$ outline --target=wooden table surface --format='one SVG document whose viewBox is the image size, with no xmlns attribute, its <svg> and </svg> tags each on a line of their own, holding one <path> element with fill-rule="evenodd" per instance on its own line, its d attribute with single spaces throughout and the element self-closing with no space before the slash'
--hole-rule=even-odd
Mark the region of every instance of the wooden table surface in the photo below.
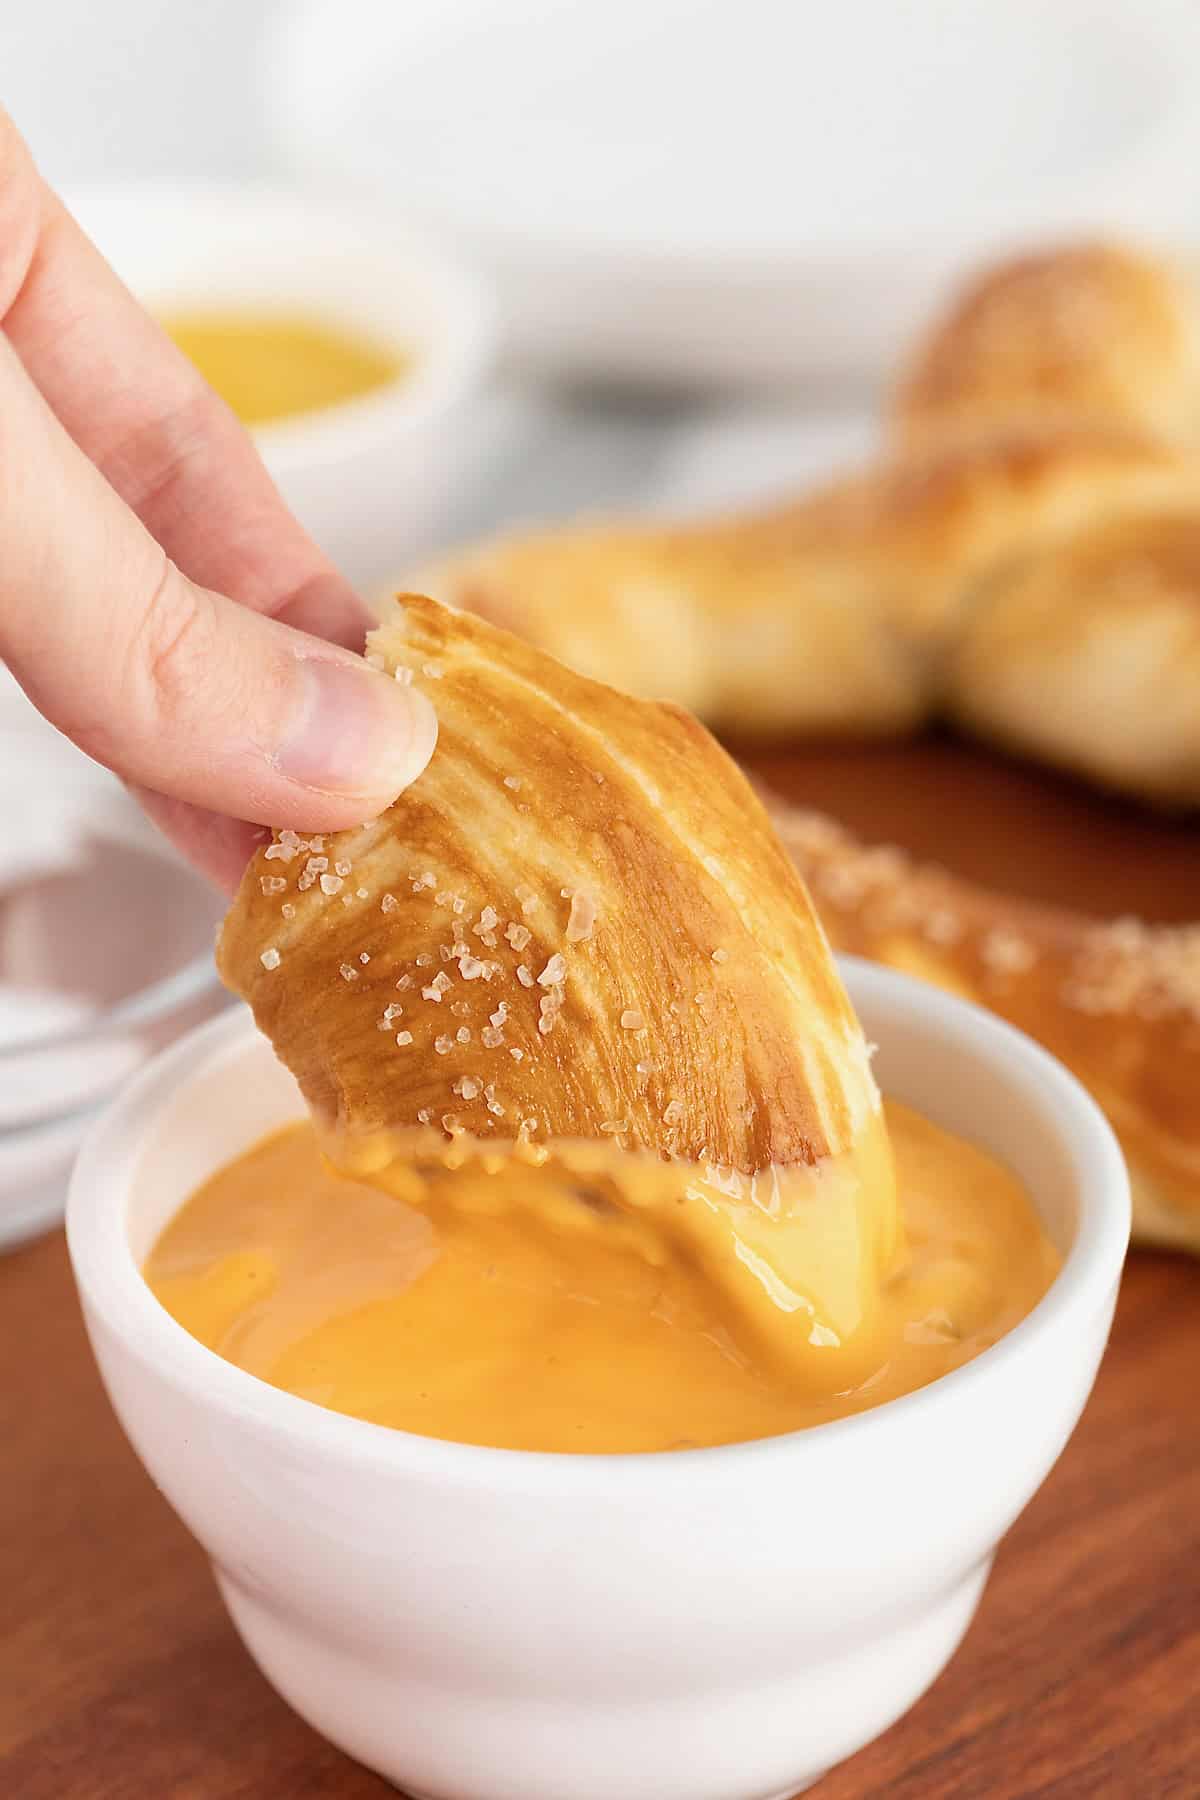
<svg viewBox="0 0 1200 1800">
<path fill-rule="evenodd" d="M 320 1741 L 265 1685 L 227 1623 L 202 1556 L 142 1472 L 109 1413 L 79 1323 L 61 1233 L 0 1261 L 0 1794 L 7 1800 L 364 1800 L 393 1791 Z M 961 1652 L 927 1696 L 882 1739 L 832 1773 L 813 1793 L 825 1800 L 1197 1800 L 1200 1787 L 1200 1261 L 1135 1253 L 1126 1274 L 1111 1346 L 1092 1403 L 1061 1462 L 1002 1548 L 991 1584 Z M 846 820 L 1019 890 L 1106 910 L 1179 918 L 1200 915 L 1200 826 L 1168 826 L 960 748 L 935 743 L 898 750 L 758 753 L 755 765 L 795 798 L 835 805 Z"/>
</svg>

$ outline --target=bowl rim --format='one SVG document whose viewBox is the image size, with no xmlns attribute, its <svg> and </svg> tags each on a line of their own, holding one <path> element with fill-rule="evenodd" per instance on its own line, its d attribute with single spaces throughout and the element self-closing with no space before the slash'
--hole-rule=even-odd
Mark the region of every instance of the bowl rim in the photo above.
<svg viewBox="0 0 1200 1800">
<path fill-rule="evenodd" d="M 605 1487 L 617 1498 L 633 1498 L 645 1484 L 744 1479 L 758 1460 L 821 1456 L 873 1434 L 885 1440 L 952 1392 L 968 1401 L 1082 1318 L 1100 1316 L 1120 1274 L 1129 1235 L 1131 1205 L 1128 1172 L 1115 1136 L 1101 1109 L 1074 1076 L 1029 1037 L 979 1007 L 901 973 L 851 957 L 838 958 L 852 997 L 899 1005 L 918 1024 L 970 1034 L 983 1066 L 1021 1076 L 1052 1120 L 1078 1174 L 1080 1217 L 1074 1240 L 1048 1292 L 1019 1324 L 969 1362 L 917 1390 L 863 1412 L 773 1437 L 673 1452 L 586 1453 L 518 1450 L 432 1438 L 340 1414 L 274 1387 L 223 1358 L 191 1336 L 153 1296 L 128 1245 L 124 1204 L 131 1176 L 162 1107 L 189 1078 L 246 1048 L 258 1035 L 247 1010 L 240 1006 L 188 1032 L 139 1072 L 93 1126 L 83 1145 L 70 1180 L 66 1220 L 68 1248 L 79 1295 L 132 1357 L 199 1402 L 292 1448 L 325 1455 L 335 1462 L 512 1491 L 531 1487 L 568 1493 Z"/>
<path fill-rule="evenodd" d="M 498 337 L 498 310 L 491 284 L 471 263 L 355 194 L 337 204 L 331 196 L 277 179 L 257 178 L 245 181 L 148 176 L 72 182 L 61 190 L 64 202 L 89 234 L 106 216 L 130 215 L 144 226 L 146 207 L 174 213 L 190 207 L 202 223 L 205 214 L 227 219 L 231 214 L 262 220 L 264 227 L 302 222 L 315 226 L 314 242 L 356 241 L 360 254 L 377 262 L 383 294 L 389 291 L 388 280 L 424 291 L 439 321 L 438 329 L 396 376 L 361 397 L 247 430 L 276 479 L 295 471 L 369 452 L 390 436 L 423 428 L 440 419 L 480 384 L 492 361 Z M 407 334 L 398 325 L 393 342 L 402 346 Z M 334 307 L 312 308 L 333 317 Z"/>
<path fill-rule="evenodd" d="M 1112 194 L 1133 195 L 1139 220 L 1146 212 L 1145 193 L 1163 189 L 1164 175 L 1182 160 L 1194 159 L 1197 132 L 1185 85 L 1176 79 L 1131 144 L 1100 154 L 1085 172 L 1044 172 L 1015 203 L 991 193 L 982 216 L 977 195 L 974 211 L 949 223 L 920 225 L 900 234 L 888 224 L 885 236 L 854 235 L 847 221 L 823 235 L 807 232 L 801 245 L 777 233 L 729 249 L 711 235 L 672 239 L 663 224 L 635 235 L 615 229 L 599 235 L 580 226 L 566 239 L 547 229 L 468 214 L 428 199 L 406 202 L 404 216 L 426 220 L 425 228 L 472 247 L 509 272 L 577 271 L 585 280 L 642 278 L 652 283 L 671 278 L 723 287 L 829 279 L 868 280 L 922 258 L 948 259 L 959 269 L 1005 249 L 1013 255 L 1031 243 L 1114 228 Z M 346 7 L 327 0 L 295 0 L 271 19 L 258 44 L 259 82 L 267 129 L 278 160 L 309 180 L 321 180 L 334 191 L 381 195 L 380 177 L 371 174 L 369 151 L 329 129 L 305 91 L 308 65 L 331 66 L 321 49 L 332 39 L 356 42 L 347 32 Z M 1186 52 L 1196 44 L 1200 27 L 1179 0 L 1144 0 L 1147 41 L 1164 66 L 1183 66 Z M 1152 235 L 1170 235 L 1180 227 L 1177 207 Z M 350 0 L 360 14 L 373 0 Z M 409 28 L 421 31 L 419 15 Z"/>
</svg>

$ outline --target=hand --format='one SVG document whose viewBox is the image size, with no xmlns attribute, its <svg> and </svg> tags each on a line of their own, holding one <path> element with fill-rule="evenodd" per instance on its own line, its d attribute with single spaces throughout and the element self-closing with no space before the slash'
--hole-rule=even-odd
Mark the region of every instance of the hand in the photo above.
<svg viewBox="0 0 1200 1800">
<path fill-rule="evenodd" d="M 125 288 L 39 176 L 13 123 L 0 114 L 0 653 L 41 712 L 89 754 L 123 777 L 189 858 L 224 887 L 235 885 L 262 824 L 319 832 L 358 823 L 382 810 L 425 767 L 437 736 L 433 710 L 422 695 L 370 669 L 357 654 L 368 620 L 365 607 L 288 512 L 242 426 Z"/>
</svg>

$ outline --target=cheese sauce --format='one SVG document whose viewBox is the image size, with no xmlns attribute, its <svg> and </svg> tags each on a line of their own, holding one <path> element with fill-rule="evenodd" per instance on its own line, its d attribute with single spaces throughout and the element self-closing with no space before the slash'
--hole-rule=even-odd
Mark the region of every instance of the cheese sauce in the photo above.
<svg viewBox="0 0 1200 1800">
<path fill-rule="evenodd" d="M 978 1354 L 1026 1316 L 1052 1281 L 1060 1262 L 1019 1182 L 1001 1165 L 908 1109 L 886 1105 L 903 1232 L 881 1231 L 862 1197 L 813 1184 L 777 1218 L 752 1205 L 753 1228 L 728 1234 L 728 1205 L 691 1191 L 692 1208 L 718 1216 L 739 1277 L 707 1255 L 705 1234 L 671 1235 L 603 1204 L 603 1183 L 551 1168 L 531 1182 L 529 1171 L 473 1165 L 411 1180 L 419 1205 L 329 1172 L 310 1124 L 293 1125 L 244 1154 L 201 1187 L 164 1231 L 145 1266 L 146 1279 L 165 1308 L 202 1343 L 265 1381 L 334 1410 L 434 1437 L 509 1448 L 586 1452 L 657 1451 L 762 1438 L 853 1413 L 921 1387 Z M 793 1233 L 786 1263 L 813 1261 L 806 1286 L 779 1283 L 780 1259 L 760 1255 L 780 1226 Z"/>
<path fill-rule="evenodd" d="M 162 318 L 163 328 L 239 418 L 248 425 L 263 425 L 355 400 L 395 380 L 404 370 L 405 360 L 388 347 L 306 316 L 271 311 L 259 313 L 249 310 L 179 312 Z"/>
</svg>

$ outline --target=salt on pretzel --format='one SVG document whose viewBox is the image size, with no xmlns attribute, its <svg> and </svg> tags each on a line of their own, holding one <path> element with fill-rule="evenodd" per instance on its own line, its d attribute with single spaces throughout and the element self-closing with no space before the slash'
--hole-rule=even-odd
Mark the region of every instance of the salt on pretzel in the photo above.
<svg viewBox="0 0 1200 1800">
<path fill-rule="evenodd" d="M 867 846 L 826 816 L 770 800 L 770 816 L 814 899 L 834 947 L 888 964 L 989 1008 L 1042 1042 L 1093 1092 L 1120 1136 L 1133 1179 L 1135 1235 L 1142 1241 L 1200 1250 L 1200 926 L 1151 927 L 1131 917 L 1103 923 L 992 892 L 889 846 Z"/>
</svg>

